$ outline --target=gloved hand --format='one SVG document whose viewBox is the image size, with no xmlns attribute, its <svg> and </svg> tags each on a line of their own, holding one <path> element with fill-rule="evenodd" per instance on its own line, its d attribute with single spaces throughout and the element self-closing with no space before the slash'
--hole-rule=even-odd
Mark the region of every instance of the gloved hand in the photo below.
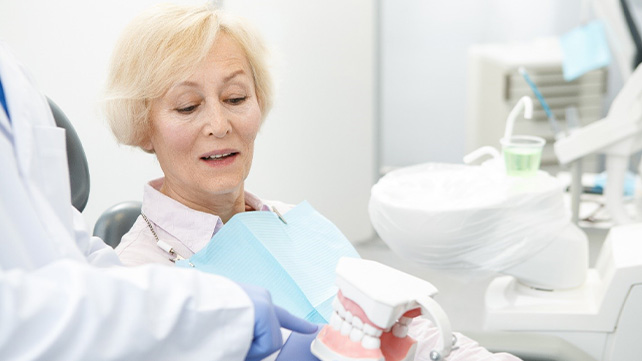
<svg viewBox="0 0 642 361">
<path fill-rule="evenodd" d="M 285 310 L 277 306 L 273 305 L 270 294 L 267 290 L 261 287 L 245 284 L 240 284 L 241 288 L 248 294 L 254 305 L 255 316 L 254 329 L 254 336 L 250 348 L 246 357 L 246 361 L 258 361 L 270 355 L 282 347 L 283 343 L 280 328 L 282 327 L 301 334 L 310 334 L 318 331 L 318 327 L 314 324 L 294 316 Z"/>
<path fill-rule="evenodd" d="M 292 332 L 284 345 L 275 361 L 319 361 L 319 359 L 312 354 L 310 349 L 312 342 L 323 327 L 321 325 L 317 325 L 317 331 L 307 334 Z"/>
</svg>

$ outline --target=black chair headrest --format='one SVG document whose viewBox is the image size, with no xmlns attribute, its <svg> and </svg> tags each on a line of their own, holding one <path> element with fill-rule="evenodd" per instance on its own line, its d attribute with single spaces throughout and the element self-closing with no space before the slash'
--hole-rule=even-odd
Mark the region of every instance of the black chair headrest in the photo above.
<svg viewBox="0 0 642 361">
<path fill-rule="evenodd" d="M 47 98 L 49 104 L 51 109 L 57 126 L 66 129 L 66 143 L 72 200 L 72 204 L 78 211 L 82 212 L 86 205 L 89 197 L 90 185 L 90 179 L 87 160 L 82 144 L 78 136 L 71 123 L 62 111 L 51 99 Z"/>
</svg>

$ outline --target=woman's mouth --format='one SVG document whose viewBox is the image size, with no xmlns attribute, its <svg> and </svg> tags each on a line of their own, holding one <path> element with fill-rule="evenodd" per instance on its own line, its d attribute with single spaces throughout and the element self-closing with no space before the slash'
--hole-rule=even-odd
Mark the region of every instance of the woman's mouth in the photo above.
<svg viewBox="0 0 642 361">
<path fill-rule="evenodd" d="M 223 159 L 237 154 L 239 153 L 233 152 L 229 152 L 231 153 L 219 154 L 214 154 L 206 157 L 202 157 L 201 159 L 206 160 L 218 160 Z"/>
<path fill-rule="evenodd" d="M 221 167 L 230 165 L 234 163 L 239 152 L 224 152 L 226 153 L 211 154 L 206 156 L 200 157 L 204 162 L 211 167 Z"/>
</svg>

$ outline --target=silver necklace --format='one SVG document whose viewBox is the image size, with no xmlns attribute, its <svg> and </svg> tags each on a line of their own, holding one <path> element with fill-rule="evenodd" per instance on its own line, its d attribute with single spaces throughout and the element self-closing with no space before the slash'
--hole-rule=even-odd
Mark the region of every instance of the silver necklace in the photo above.
<svg viewBox="0 0 642 361">
<path fill-rule="evenodd" d="M 141 212 L 141 217 L 145 220 L 156 241 L 157 246 L 165 251 L 170 254 L 173 258 L 170 257 L 169 260 L 174 263 L 179 260 L 184 260 L 186 259 L 176 252 L 170 245 L 165 242 L 160 240 L 155 231 L 151 223 L 145 214 Z M 191 267 L 195 266 L 190 262 Z"/>
</svg>

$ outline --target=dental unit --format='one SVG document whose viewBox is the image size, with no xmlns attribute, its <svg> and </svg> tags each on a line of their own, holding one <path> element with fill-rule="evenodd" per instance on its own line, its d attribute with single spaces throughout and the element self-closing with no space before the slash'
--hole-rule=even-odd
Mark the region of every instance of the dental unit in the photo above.
<svg viewBox="0 0 642 361">
<path fill-rule="evenodd" d="M 431 297 L 437 293 L 437 289 L 430 283 L 374 261 L 344 257 L 339 260 L 336 270 L 336 284 L 339 290 L 333 302 L 333 312 L 329 325 L 324 326 L 311 346 L 312 353 L 323 361 L 408 361 L 414 359 L 417 342 L 408 335 L 408 328 L 413 318 L 421 316 L 428 317 L 440 331 L 440 338 L 429 356 L 432 361 L 445 360 L 456 340 L 451 333 L 449 320 L 441 308 Z"/>
<path fill-rule="evenodd" d="M 372 223 L 382 240 L 401 257 L 435 269 L 472 272 L 491 271 L 492 279 L 485 289 L 483 315 L 480 333 L 508 332 L 513 336 L 523 334 L 525 339 L 534 334 L 561 341 L 586 355 L 572 360 L 639 360 L 642 353 L 642 267 L 642 214 L 625 207 L 623 199 L 624 175 L 630 156 L 642 149 L 642 67 L 638 67 L 618 94 L 605 118 L 574 130 L 556 140 L 554 150 L 561 164 L 572 164 L 591 154 L 606 154 L 607 183 L 605 189 L 606 206 L 614 223 L 603 243 L 594 267 L 589 268 L 588 236 L 573 222 L 563 200 L 564 184 L 542 170 L 530 178 L 510 177 L 488 162 L 479 166 L 456 164 L 425 164 L 391 171 L 372 188 L 369 210 Z M 497 157 L 498 152 L 487 149 L 479 150 L 475 156 L 486 154 Z"/>
</svg>

